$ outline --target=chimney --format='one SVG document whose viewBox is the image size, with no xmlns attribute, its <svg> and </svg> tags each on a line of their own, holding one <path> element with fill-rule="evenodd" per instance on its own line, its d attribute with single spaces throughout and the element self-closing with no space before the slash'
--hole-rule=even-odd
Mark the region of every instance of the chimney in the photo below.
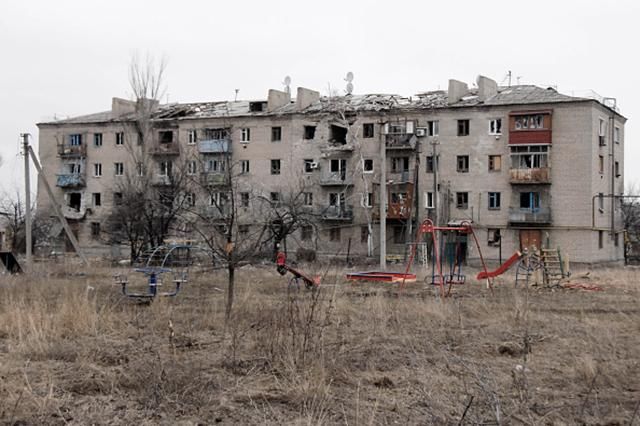
<svg viewBox="0 0 640 426">
<path fill-rule="evenodd" d="M 320 97 L 320 93 L 316 91 L 298 86 L 297 90 L 296 105 L 296 109 L 299 111 L 305 109 L 314 103 L 319 101 Z"/>
<path fill-rule="evenodd" d="M 448 89 L 448 103 L 451 104 L 458 102 L 459 100 L 469 92 L 467 84 L 458 80 L 450 79 Z"/>
<path fill-rule="evenodd" d="M 272 89 L 270 89 L 268 93 L 267 107 L 267 111 L 271 112 L 277 109 L 290 103 L 291 98 L 289 93 Z"/>
<path fill-rule="evenodd" d="M 112 99 L 112 104 L 111 111 L 114 116 L 120 116 L 126 114 L 132 113 L 136 111 L 136 102 L 120 98 L 114 97 Z"/>
<path fill-rule="evenodd" d="M 478 88 L 478 97 L 480 101 L 484 101 L 494 96 L 498 93 L 498 87 L 497 82 L 485 76 L 479 75 L 476 80 Z"/>
</svg>

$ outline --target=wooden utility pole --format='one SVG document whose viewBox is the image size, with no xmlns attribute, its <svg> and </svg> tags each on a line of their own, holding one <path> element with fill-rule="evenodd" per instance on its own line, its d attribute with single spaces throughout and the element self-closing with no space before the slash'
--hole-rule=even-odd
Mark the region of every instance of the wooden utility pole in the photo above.
<svg viewBox="0 0 640 426">
<path fill-rule="evenodd" d="M 24 170 L 25 194 L 25 234 L 26 242 L 26 270 L 29 271 L 32 263 L 32 229 L 31 206 L 30 180 L 29 147 L 29 140 L 30 134 L 24 132 L 21 136 L 23 140 Z"/>
</svg>

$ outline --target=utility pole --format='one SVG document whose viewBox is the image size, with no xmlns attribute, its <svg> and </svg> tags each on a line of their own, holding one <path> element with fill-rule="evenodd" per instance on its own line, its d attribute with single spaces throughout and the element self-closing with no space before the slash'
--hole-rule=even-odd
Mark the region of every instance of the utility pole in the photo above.
<svg viewBox="0 0 640 426">
<path fill-rule="evenodd" d="M 380 171 L 380 203 L 379 207 L 380 225 L 380 268 L 382 271 L 386 270 L 386 225 L 387 203 L 386 180 L 386 135 L 380 135 L 380 156 L 381 160 Z"/>
<path fill-rule="evenodd" d="M 438 141 L 435 137 L 431 142 L 432 148 L 432 156 L 433 178 L 433 197 L 434 217 L 433 221 L 436 226 L 440 225 L 438 221 L 439 216 L 438 211 L 438 172 L 439 164 L 437 150 Z"/>
<path fill-rule="evenodd" d="M 27 272 L 32 265 L 32 229 L 31 206 L 30 181 L 30 173 L 29 166 L 30 168 L 29 153 L 29 138 L 30 134 L 24 133 L 20 135 L 23 140 L 24 170 L 25 192 L 25 220 L 26 266 Z"/>
</svg>

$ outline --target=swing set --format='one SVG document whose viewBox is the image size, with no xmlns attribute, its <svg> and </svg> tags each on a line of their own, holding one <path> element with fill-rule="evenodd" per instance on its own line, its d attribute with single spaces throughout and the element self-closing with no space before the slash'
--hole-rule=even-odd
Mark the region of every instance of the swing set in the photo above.
<svg viewBox="0 0 640 426">
<path fill-rule="evenodd" d="M 408 274 L 414 260 L 418 243 L 422 242 L 425 234 L 431 236 L 432 246 L 432 272 L 429 283 L 440 288 L 441 297 L 449 296 L 453 285 L 460 285 L 465 283 L 467 277 L 463 274 L 462 267 L 466 252 L 464 237 L 471 235 L 477 248 L 484 273 L 487 278 L 487 284 L 491 289 L 489 278 L 490 273 L 487 269 L 478 240 L 470 223 L 466 221 L 457 226 L 436 226 L 431 219 L 425 219 L 417 229 L 415 244 L 412 244 L 410 255 L 406 267 L 405 274 Z M 404 288 L 406 279 L 401 282 L 400 289 Z"/>
</svg>

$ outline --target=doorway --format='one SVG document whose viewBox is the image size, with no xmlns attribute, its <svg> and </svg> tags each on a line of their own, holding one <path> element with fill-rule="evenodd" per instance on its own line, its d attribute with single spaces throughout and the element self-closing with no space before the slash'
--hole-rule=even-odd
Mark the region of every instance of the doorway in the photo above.
<svg viewBox="0 0 640 426">
<path fill-rule="evenodd" d="M 522 251 L 526 248 L 530 253 L 534 247 L 538 250 L 541 250 L 542 236 L 541 230 L 524 229 L 520 231 L 520 250 Z"/>
</svg>

